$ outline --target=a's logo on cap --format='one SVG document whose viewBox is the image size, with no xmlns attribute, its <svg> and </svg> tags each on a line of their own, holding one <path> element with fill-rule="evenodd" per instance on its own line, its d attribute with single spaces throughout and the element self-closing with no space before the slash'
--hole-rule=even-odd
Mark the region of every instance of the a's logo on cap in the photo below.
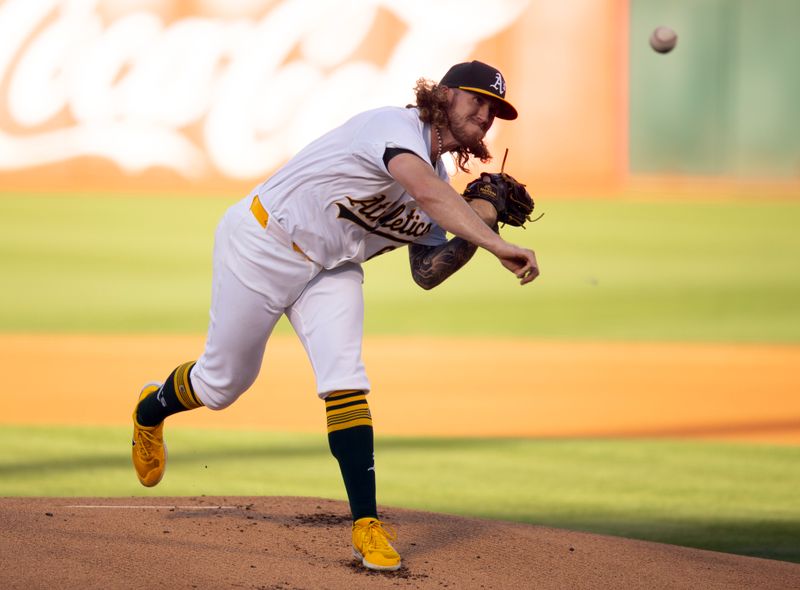
<svg viewBox="0 0 800 590">
<path fill-rule="evenodd" d="M 499 71 L 495 73 L 496 78 L 494 84 L 490 85 L 490 87 L 495 89 L 499 95 L 504 96 L 505 94 L 505 83 L 503 78 Z"/>
</svg>

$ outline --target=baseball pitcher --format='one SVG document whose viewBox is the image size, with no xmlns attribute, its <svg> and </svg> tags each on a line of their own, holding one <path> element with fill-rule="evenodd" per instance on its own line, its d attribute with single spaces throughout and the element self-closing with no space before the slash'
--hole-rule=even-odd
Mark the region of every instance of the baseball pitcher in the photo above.
<svg viewBox="0 0 800 590">
<path fill-rule="evenodd" d="M 210 320 L 205 348 L 198 360 L 180 365 L 161 383 L 150 383 L 141 390 L 133 416 L 133 463 L 141 484 L 154 487 L 163 477 L 167 456 L 163 430 L 166 416 L 203 406 L 218 411 L 234 403 L 254 382 L 260 370 L 267 340 L 280 317 L 286 315 L 304 346 L 315 373 L 317 394 L 325 403 L 329 445 L 341 471 L 353 518 L 352 537 L 353 554 L 367 569 L 397 570 L 402 560 L 391 543 L 396 535 L 378 519 L 374 465 L 373 428 L 367 397 L 371 387 L 361 358 L 363 317 L 362 262 L 399 247 L 408 246 L 412 278 L 424 289 L 431 289 L 463 266 L 480 246 L 490 252 L 525 285 L 540 274 L 534 252 L 506 242 L 499 235 L 498 222 L 522 226 L 535 206 L 524 186 L 505 173 L 481 175 L 460 195 L 450 186 L 441 155 L 451 151 L 459 168 L 466 171 L 471 156 L 486 162 L 491 158 L 483 140 L 496 118 L 515 120 L 517 110 L 505 99 L 507 84 L 498 70 L 477 60 L 453 66 L 437 84 L 421 78 L 416 84 L 416 105 L 380 108 L 363 112 L 309 144 L 274 174 L 226 212 L 215 233 Z"/>
</svg>

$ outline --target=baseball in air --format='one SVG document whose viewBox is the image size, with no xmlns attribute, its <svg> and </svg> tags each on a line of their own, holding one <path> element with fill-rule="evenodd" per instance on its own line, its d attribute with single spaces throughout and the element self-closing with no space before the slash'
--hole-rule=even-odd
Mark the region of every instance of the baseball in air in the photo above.
<svg viewBox="0 0 800 590">
<path fill-rule="evenodd" d="M 674 30 L 666 26 L 658 26 L 652 33 L 649 40 L 652 49 L 659 53 L 667 53 L 673 50 L 677 42 L 677 35 Z"/>
</svg>

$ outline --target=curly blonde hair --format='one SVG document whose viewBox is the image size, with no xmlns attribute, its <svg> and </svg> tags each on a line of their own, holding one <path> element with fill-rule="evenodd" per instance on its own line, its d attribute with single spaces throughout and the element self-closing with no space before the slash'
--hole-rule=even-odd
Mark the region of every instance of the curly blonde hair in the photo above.
<svg viewBox="0 0 800 590">
<path fill-rule="evenodd" d="M 448 101 L 446 94 L 446 88 L 424 78 L 419 78 L 414 89 L 416 100 L 416 105 L 408 105 L 408 109 L 414 107 L 419 108 L 419 115 L 421 120 L 435 127 L 449 127 L 449 118 L 447 112 Z M 468 164 L 470 157 L 477 157 L 483 164 L 491 160 L 491 155 L 485 143 L 481 140 L 478 145 L 471 148 L 463 146 L 453 150 L 457 167 L 465 172 L 469 172 Z"/>
</svg>

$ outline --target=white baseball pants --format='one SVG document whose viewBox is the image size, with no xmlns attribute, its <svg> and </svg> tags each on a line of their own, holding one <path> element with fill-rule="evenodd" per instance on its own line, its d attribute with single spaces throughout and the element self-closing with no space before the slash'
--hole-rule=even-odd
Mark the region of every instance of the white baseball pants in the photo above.
<svg viewBox="0 0 800 590">
<path fill-rule="evenodd" d="M 285 313 L 302 342 L 315 373 L 318 396 L 323 398 L 333 391 L 355 389 L 369 391 L 370 387 L 361 358 L 363 326 L 363 272 L 359 264 L 349 263 L 328 271 L 294 248 L 289 235 L 271 218 L 263 228 L 251 211 L 247 199 L 229 209 L 218 226 L 215 238 L 212 293 L 209 328 L 205 349 L 191 373 L 192 385 L 199 399 L 210 409 L 222 409 L 230 405 L 253 384 L 260 371 L 267 341 L 278 320 Z"/>
</svg>

